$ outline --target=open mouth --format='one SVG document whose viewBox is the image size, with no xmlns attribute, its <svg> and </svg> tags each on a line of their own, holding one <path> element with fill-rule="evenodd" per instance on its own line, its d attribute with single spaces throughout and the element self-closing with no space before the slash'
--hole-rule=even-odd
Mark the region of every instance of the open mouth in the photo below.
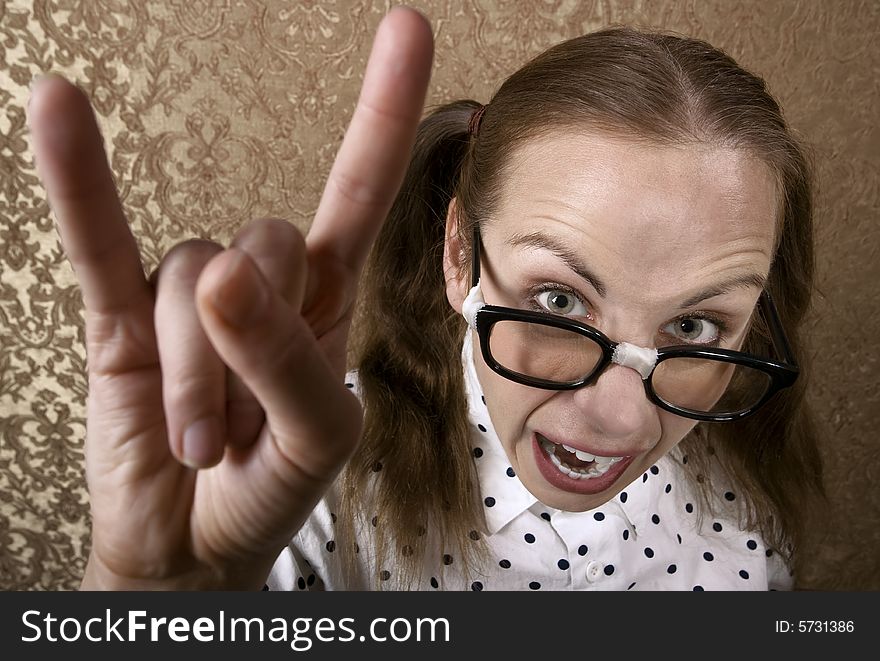
<svg viewBox="0 0 880 661">
<path fill-rule="evenodd" d="M 635 460 L 635 456 L 609 457 L 596 455 L 570 447 L 560 443 L 554 443 L 539 433 L 534 431 L 532 441 L 533 456 L 538 469 L 546 482 L 556 488 L 567 492 L 586 495 L 592 495 L 604 492 L 613 487 L 621 476 Z"/>
<path fill-rule="evenodd" d="M 554 443 L 537 433 L 537 437 L 542 449 L 546 452 L 551 461 L 561 473 L 575 479 L 586 479 L 598 477 L 605 474 L 617 463 L 621 461 L 626 457 L 605 457 L 588 453 L 563 444 Z"/>
</svg>

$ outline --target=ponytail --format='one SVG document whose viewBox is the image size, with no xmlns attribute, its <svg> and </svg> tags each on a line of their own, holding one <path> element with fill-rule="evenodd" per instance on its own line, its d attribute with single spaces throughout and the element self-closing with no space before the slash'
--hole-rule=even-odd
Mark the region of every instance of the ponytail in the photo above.
<svg viewBox="0 0 880 661">
<path fill-rule="evenodd" d="M 355 360 L 365 414 L 363 440 L 343 475 L 342 525 L 352 526 L 359 514 L 377 523 L 371 532 L 376 541 L 376 571 L 395 570 L 402 585 L 411 585 L 426 553 L 428 533 L 444 552 L 449 549 L 466 569 L 474 563 L 480 535 L 474 531 L 484 527 L 476 473 L 470 446 L 468 412 L 461 361 L 461 350 L 466 324 L 446 300 L 443 255 L 447 213 L 469 145 L 468 123 L 479 104 L 473 101 L 458 101 L 438 107 L 419 124 L 411 162 L 399 193 L 373 248 L 362 282 L 361 300 L 368 302 L 358 318 Z"/>
</svg>

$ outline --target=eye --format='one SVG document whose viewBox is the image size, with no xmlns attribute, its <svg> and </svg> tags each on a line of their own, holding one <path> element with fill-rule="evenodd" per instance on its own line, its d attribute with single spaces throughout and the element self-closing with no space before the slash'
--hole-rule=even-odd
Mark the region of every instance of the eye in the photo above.
<svg viewBox="0 0 880 661">
<path fill-rule="evenodd" d="M 688 343 L 701 344 L 715 344 L 720 340 L 722 329 L 719 324 L 708 319 L 696 317 L 686 317 L 675 320 L 664 327 L 663 332 Z"/>
<path fill-rule="evenodd" d="M 565 316 L 588 316 L 588 313 L 584 305 L 580 300 L 573 292 L 557 288 L 552 288 L 543 291 L 537 294 L 536 298 L 539 304 L 547 311 L 553 314 Z"/>
</svg>

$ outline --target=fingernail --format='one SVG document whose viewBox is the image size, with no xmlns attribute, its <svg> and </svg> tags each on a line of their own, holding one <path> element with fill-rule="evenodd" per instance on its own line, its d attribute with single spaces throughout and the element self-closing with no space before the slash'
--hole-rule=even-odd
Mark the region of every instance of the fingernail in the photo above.
<svg viewBox="0 0 880 661">
<path fill-rule="evenodd" d="M 30 85 L 30 92 L 33 93 L 39 84 L 44 80 L 50 75 L 45 72 L 37 72 L 32 78 Z"/>
<path fill-rule="evenodd" d="M 28 105 L 30 105 L 30 101 L 32 100 L 34 93 L 37 88 L 46 75 L 44 72 L 39 72 L 33 76 L 29 86 L 29 98 Z"/>
<path fill-rule="evenodd" d="M 27 108 L 30 109 L 36 90 L 47 80 L 60 77 L 50 72 L 39 72 L 33 76 L 29 86 L 29 95 Z"/>
<path fill-rule="evenodd" d="M 64 77 L 51 73 L 39 73 L 34 76 L 31 82 L 26 117 L 27 126 L 32 132 L 34 153 L 47 149 L 51 149 L 53 155 L 51 160 L 81 163 L 82 157 L 82 145 L 75 134 L 70 131 L 70 123 L 65 120 L 77 113 L 76 109 L 59 109 L 56 99 L 42 100 L 38 109 L 34 107 L 34 102 L 39 93 L 40 88 L 46 85 L 47 81 L 54 79 L 65 81 Z M 33 122 L 35 113 L 39 113 L 41 120 L 38 133 L 33 132 L 34 127 Z M 42 170 L 38 166 L 38 172 L 43 176 Z"/>
<path fill-rule="evenodd" d="M 214 295 L 214 304 L 221 315 L 229 324 L 243 328 L 259 321 L 265 310 L 268 297 L 262 282 L 255 268 L 239 250 L 229 249 L 233 256 Z"/>
<path fill-rule="evenodd" d="M 219 420 L 213 416 L 208 416 L 193 423 L 187 427 L 183 435 L 182 448 L 182 460 L 188 467 L 196 469 L 210 466 L 217 462 L 218 447 L 222 444 L 222 430 Z"/>
</svg>

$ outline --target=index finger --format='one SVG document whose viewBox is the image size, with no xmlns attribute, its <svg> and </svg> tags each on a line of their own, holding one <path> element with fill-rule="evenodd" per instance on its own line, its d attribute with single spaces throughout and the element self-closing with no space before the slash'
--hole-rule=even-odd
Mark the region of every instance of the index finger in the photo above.
<svg viewBox="0 0 880 661">
<path fill-rule="evenodd" d="M 355 274 L 359 273 L 403 180 L 423 109 L 433 55 L 433 39 L 430 25 L 420 13 L 406 8 L 395 8 L 383 20 L 377 32 L 357 106 L 331 171 L 307 239 L 310 252 L 329 255 Z"/>
<path fill-rule="evenodd" d="M 87 311 L 103 313 L 124 309 L 149 291 L 137 245 L 125 218 L 107 161 L 99 128 L 87 97 L 76 87 L 59 76 L 49 75 L 35 81 L 28 112 L 28 121 L 32 134 L 38 170 L 57 218 L 59 231 L 65 251 L 77 276 Z"/>
</svg>

